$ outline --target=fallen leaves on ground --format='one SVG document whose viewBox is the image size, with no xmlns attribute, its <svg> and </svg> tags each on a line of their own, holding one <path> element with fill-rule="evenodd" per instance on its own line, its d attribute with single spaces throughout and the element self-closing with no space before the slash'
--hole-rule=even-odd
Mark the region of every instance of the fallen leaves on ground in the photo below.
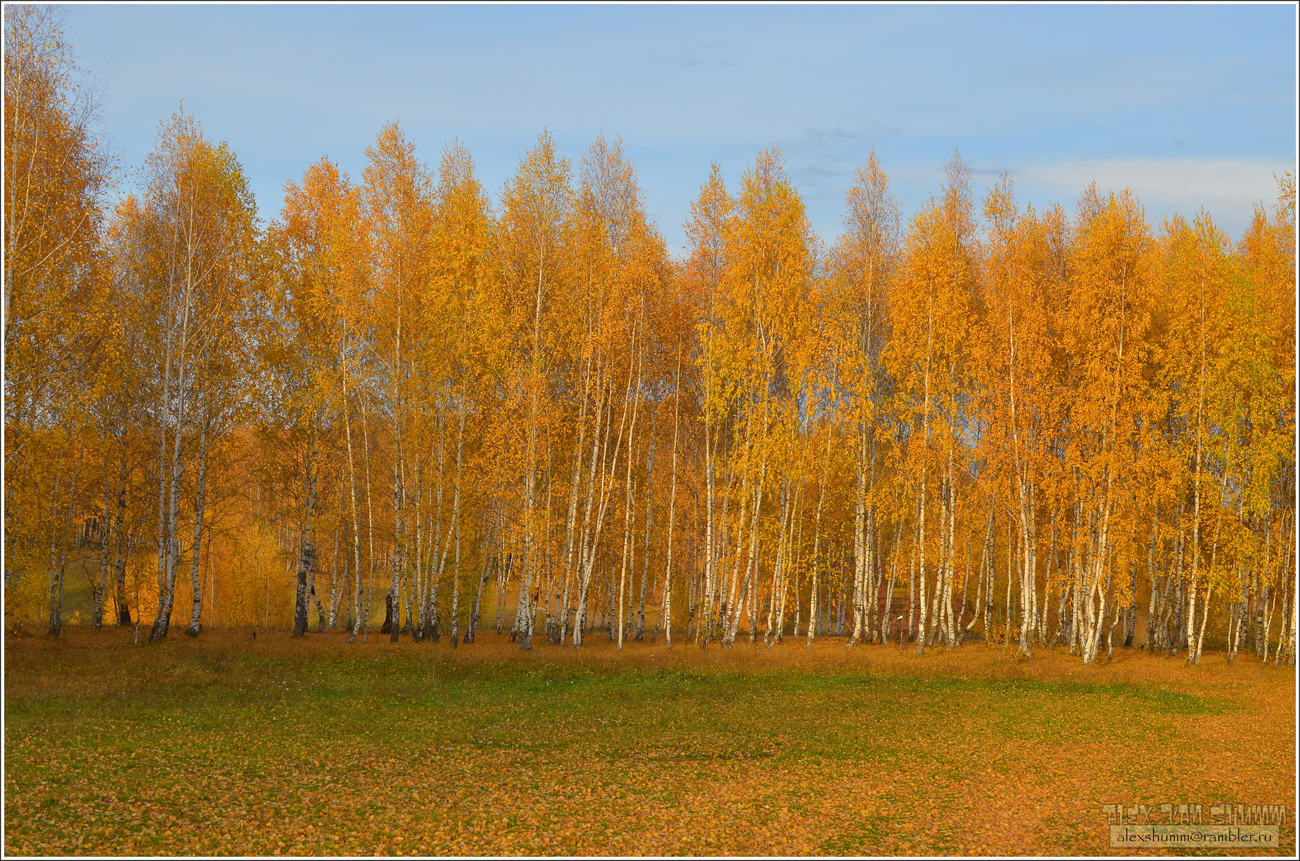
<svg viewBox="0 0 1300 861">
<path fill-rule="evenodd" d="M 635 643 L 618 652 L 597 635 L 581 650 L 540 644 L 529 654 L 493 635 L 454 651 L 444 643 L 353 644 L 329 633 L 295 641 L 282 634 L 217 631 L 138 648 L 116 632 L 71 632 L 62 640 L 6 639 L 5 854 L 518 855 L 1110 854 L 1102 803 L 1284 804 L 1291 813 L 1282 831 L 1284 855 L 1294 849 L 1295 674 L 1207 654 L 1201 667 L 1121 649 L 1113 663 L 1088 667 L 1060 652 L 1041 650 L 1028 662 L 979 644 L 925 655 L 822 638 L 810 653 L 802 644 L 722 649 Z"/>
</svg>

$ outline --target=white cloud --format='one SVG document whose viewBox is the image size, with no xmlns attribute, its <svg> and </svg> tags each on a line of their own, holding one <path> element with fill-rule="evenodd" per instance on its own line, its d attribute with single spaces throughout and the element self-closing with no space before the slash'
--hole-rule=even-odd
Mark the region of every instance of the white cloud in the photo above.
<svg viewBox="0 0 1300 861">
<path fill-rule="evenodd" d="M 1257 203 L 1271 204 L 1277 198 L 1277 185 L 1273 176 L 1294 168 L 1284 159 L 1229 157 L 1199 158 L 1188 157 L 1176 158 L 1134 157 L 1084 160 L 1070 160 L 1033 166 L 1010 172 L 1016 185 L 1032 194 L 1018 193 L 1018 197 L 1039 197 L 1034 191 L 1045 191 L 1052 200 L 1067 203 L 1074 201 L 1093 180 L 1102 192 L 1129 189 L 1146 208 L 1149 223 L 1156 226 L 1162 214 L 1180 213 L 1190 218 L 1203 208 L 1223 226 L 1247 222 Z"/>
</svg>

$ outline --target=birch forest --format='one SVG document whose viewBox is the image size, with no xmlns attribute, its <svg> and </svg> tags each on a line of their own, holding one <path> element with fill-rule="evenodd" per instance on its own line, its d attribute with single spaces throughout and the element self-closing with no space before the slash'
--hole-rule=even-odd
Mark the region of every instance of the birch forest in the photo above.
<svg viewBox="0 0 1300 861">
<path fill-rule="evenodd" d="M 544 132 L 501 189 L 485 188 L 465 147 L 419 148 L 396 122 L 379 129 L 358 177 L 323 157 L 286 185 L 282 210 L 259 213 L 237 154 L 183 109 L 160 124 L 151 156 L 129 170 L 113 162 L 98 137 L 95 105 L 49 12 L 7 7 L 4 38 L 4 600 L 6 629 L 59 636 L 63 625 L 135 627 L 140 643 L 233 626 L 343 632 L 356 647 L 375 637 L 469 649 L 488 630 L 523 648 L 658 641 L 673 647 L 805 647 L 826 636 L 860 649 L 1003 648 L 1023 658 L 1054 648 L 1093 664 L 1129 648 L 1198 664 L 1204 648 L 1294 667 L 1296 644 L 1296 181 L 1287 173 L 1240 237 L 1228 236 L 1205 210 L 1152 223 L 1132 193 L 1087 186 L 1075 201 L 1038 209 L 1021 201 L 1009 176 L 980 194 L 955 151 L 931 200 L 905 213 L 892 195 L 887 164 L 869 155 L 844 193 L 842 232 L 832 243 L 816 236 L 779 151 L 761 151 L 731 186 L 715 164 L 683 218 L 689 245 L 674 256 L 647 210 L 636 170 L 618 137 L 600 137 L 569 159 Z"/>
</svg>

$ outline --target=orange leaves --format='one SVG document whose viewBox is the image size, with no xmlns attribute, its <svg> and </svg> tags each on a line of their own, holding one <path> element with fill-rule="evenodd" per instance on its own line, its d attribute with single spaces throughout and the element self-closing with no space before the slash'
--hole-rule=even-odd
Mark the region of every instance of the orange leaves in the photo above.
<svg viewBox="0 0 1300 861">
<path fill-rule="evenodd" d="M 267 240 L 278 256 L 278 279 L 283 289 L 275 291 L 273 312 L 282 324 L 273 328 L 266 347 L 276 352 L 267 361 L 276 379 L 285 385 L 279 413 L 292 424 L 309 422 L 319 412 L 332 413 L 337 410 L 340 391 L 340 357 L 348 328 L 355 328 L 362 275 L 357 271 L 362 259 L 357 246 L 365 242 L 355 229 L 360 215 L 360 193 L 329 159 L 323 159 L 306 170 L 301 184 L 286 183 L 285 203 L 279 219 L 271 224 Z"/>
<path fill-rule="evenodd" d="M 97 103 L 75 84 L 81 72 L 61 31 L 57 8 L 25 5 L 4 9 L 4 253 L 3 257 L 5 521 L 6 583 L 36 589 L 38 573 L 42 582 L 49 551 L 34 549 L 54 536 L 66 518 L 53 512 L 49 499 L 59 497 L 60 464 L 71 463 L 86 440 L 81 432 L 98 417 L 94 410 L 114 381 L 117 363 L 105 343 L 120 325 L 111 295 L 109 270 L 103 252 L 104 228 L 103 197 L 111 179 L 113 164 L 96 140 Z M 87 506 L 85 500 L 68 497 L 68 475 L 62 475 L 63 508 L 70 519 Z"/>
<path fill-rule="evenodd" d="M 742 176 L 740 194 L 733 200 L 727 193 L 716 165 L 692 210 L 692 219 L 686 228 L 694 246 L 686 268 L 686 281 L 699 293 L 702 376 L 706 382 L 705 409 L 720 420 L 737 408 L 744 422 L 754 425 L 755 440 L 765 437 L 773 420 L 790 420 L 784 413 L 801 393 L 814 358 L 815 315 L 807 313 L 812 299 L 815 242 L 800 199 L 775 152 L 762 152 L 753 167 Z"/>
<path fill-rule="evenodd" d="M 911 423 L 909 456 L 919 467 L 933 431 L 941 434 L 935 445 L 945 450 L 957 441 L 963 419 L 959 399 L 970 387 L 968 341 L 976 305 L 978 260 L 971 216 L 969 173 L 954 154 L 942 202 L 934 202 L 913 217 L 905 237 L 905 251 L 896 292 L 891 295 L 891 337 L 885 351 L 885 366 L 896 382 L 898 420 Z"/>
<path fill-rule="evenodd" d="M 1006 179 L 985 198 L 978 227 L 969 170 L 955 153 L 936 195 L 903 226 L 882 165 L 872 153 L 846 193 L 843 234 L 824 257 L 798 189 L 776 151 L 762 151 L 729 192 L 715 164 L 690 209 L 684 259 L 670 260 L 621 141 L 600 137 L 572 164 L 544 132 L 493 202 L 462 145 L 446 148 L 434 173 L 396 122 L 380 129 L 358 185 L 325 158 L 287 185 L 283 212 L 263 234 L 238 160 L 182 111 L 164 123 L 137 190 L 102 231 L 97 202 L 108 176 L 83 117 L 65 109 L 71 57 L 46 13 L 21 8 L 6 18 L 5 187 L 31 179 L 37 203 L 6 206 L 6 457 L 18 478 L 5 535 L 22 535 L 29 577 L 59 537 L 50 511 L 61 510 L 67 531 L 97 514 L 98 504 L 46 503 L 82 445 L 120 453 L 118 487 L 133 501 L 123 547 L 169 546 L 178 520 L 199 519 L 194 548 L 204 539 L 192 450 L 205 432 L 263 424 L 262 438 L 213 452 L 214 520 L 239 524 L 218 527 L 212 589 L 260 582 L 264 620 L 281 563 L 300 549 L 311 509 L 297 479 L 320 469 L 321 574 L 328 554 L 336 610 L 367 574 L 391 560 L 394 589 L 424 590 L 462 543 L 449 512 L 465 498 L 465 571 L 498 571 L 497 604 L 521 574 L 554 619 L 574 611 L 570 575 L 581 566 L 603 615 L 619 537 L 602 531 L 608 501 L 622 491 L 627 556 L 657 557 L 663 538 L 658 508 L 684 502 L 677 584 L 699 619 L 785 603 L 784 569 L 818 566 L 822 599 L 839 611 L 894 575 L 926 571 L 925 547 L 936 542 L 948 580 L 993 498 L 1019 510 L 1020 549 L 992 545 L 978 580 L 1020 552 L 1023 592 L 1036 590 L 1046 556 L 1056 576 L 1084 556 L 1103 583 L 1117 564 L 1127 602 L 1145 534 L 1169 543 L 1175 509 L 1206 492 L 1207 513 L 1193 513 L 1196 550 L 1222 533 L 1223 566 L 1259 564 L 1262 537 L 1281 533 L 1294 436 L 1294 182 L 1283 179 L 1278 208 L 1261 212 L 1235 247 L 1205 217 L 1171 223 L 1157 241 L 1131 193 L 1084 192 L 1075 215 L 1020 208 Z M 667 444 L 669 405 L 683 461 L 669 473 L 651 468 L 656 444 Z M 168 535 L 151 537 L 144 500 L 153 465 Z M 1075 543 L 1066 561 L 1033 552 L 1049 519 L 1049 544 Z M 942 526 L 926 531 L 926 498 L 932 491 Z M 366 504 L 346 504 L 365 474 Z M 1132 528 L 1157 509 L 1168 523 Z M 277 571 L 258 579 L 249 571 L 272 561 Z M 37 441 L 35 425 L 64 429 Z"/>
<path fill-rule="evenodd" d="M 897 204 L 889 190 L 888 180 L 873 151 L 864 167 L 857 169 L 854 186 L 846 193 L 848 211 L 844 218 L 845 231 L 830 251 L 828 279 L 823 291 L 825 305 L 821 337 L 822 360 L 817 363 L 818 383 L 835 415 L 847 420 L 859 438 L 870 444 L 869 438 L 886 439 L 891 435 L 881 427 L 889 415 L 883 388 L 885 377 L 881 354 L 886 342 L 885 335 L 890 323 L 889 308 L 896 288 L 893 281 L 899 262 L 899 213 Z"/>
<path fill-rule="evenodd" d="M 375 332 L 373 349 L 386 385 L 384 397 L 400 426 L 408 377 L 412 374 L 410 364 L 421 334 L 411 324 L 423 317 L 421 303 L 429 299 L 428 286 L 432 261 L 431 236 L 434 216 L 433 179 L 425 164 L 415 159 L 415 143 L 407 140 L 396 123 L 387 124 L 374 145 L 366 150 L 368 160 L 362 190 L 362 223 L 367 239 L 366 267 L 372 303 L 369 323 Z"/>
</svg>

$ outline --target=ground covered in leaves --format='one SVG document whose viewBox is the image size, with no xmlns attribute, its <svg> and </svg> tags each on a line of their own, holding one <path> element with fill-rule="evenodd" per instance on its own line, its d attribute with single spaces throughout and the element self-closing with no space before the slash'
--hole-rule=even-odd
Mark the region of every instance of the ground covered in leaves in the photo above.
<svg viewBox="0 0 1300 861">
<path fill-rule="evenodd" d="M 5 638 L 4 851 L 5 855 L 315 855 L 488 854 L 497 855 L 1110 854 L 1103 803 L 1285 804 L 1282 852 L 1295 852 L 1295 675 L 1241 655 L 1234 666 L 1208 652 L 1201 667 L 1121 648 L 1112 663 L 1089 667 L 1063 653 L 1041 650 L 1027 662 L 980 643 L 926 654 L 820 638 L 811 653 L 791 640 L 771 650 L 741 642 L 732 650 L 630 642 L 621 654 L 598 632 L 581 651 L 540 644 L 529 654 L 491 633 L 472 646 L 383 641 L 346 645 L 341 634 L 312 635 L 300 642 L 281 632 L 214 631 L 195 640 L 175 634 L 159 647 L 134 646 L 129 632 L 70 630 L 61 639 Z"/>
</svg>

